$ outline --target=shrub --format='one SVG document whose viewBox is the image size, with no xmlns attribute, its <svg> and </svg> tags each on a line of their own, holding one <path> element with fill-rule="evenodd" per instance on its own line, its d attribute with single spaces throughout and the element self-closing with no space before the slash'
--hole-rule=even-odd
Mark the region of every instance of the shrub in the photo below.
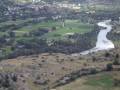
<svg viewBox="0 0 120 90">
<path fill-rule="evenodd" d="M 94 68 L 90 70 L 92 71 L 89 73 L 93 74 L 96 74 L 97 72 L 98 71 Z"/>
<path fill-rule="evenodd" d="M 113 68 L 112 64 L 107 64 L 106 66 L 106 70 L 109 71 L 111 71 Z"/>
<path fill-rule="evenodd" d="M 114 86 L 120 86 L 120 80 L 116 79 L 114 79 Z"/>
<path fill-rule="evenodd" d="M 110 55 L 110 53 L 106 52 L 105 55 L 105 57 L 109 57 Z"/>
</svg>

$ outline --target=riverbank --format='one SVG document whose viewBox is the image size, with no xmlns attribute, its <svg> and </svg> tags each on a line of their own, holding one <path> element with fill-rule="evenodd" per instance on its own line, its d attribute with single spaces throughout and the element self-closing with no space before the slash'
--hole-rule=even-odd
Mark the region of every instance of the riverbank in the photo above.
<svg viewBox="0 0 120 90">
<path fill-rule="evenodd" d="M 107 40 L 107 35 L 112 29 L 112 25 L 110 25 L 111 20 L 106 20 L 102 22 L 100 22 L 97 24 L 100 28 L 101 27 L 106 29 L 101 29 L 97 37 L 97 39 L 96 46 L 93 48 L 89 50 L 81 52 L 80 54 L 84 55 L 95 52 L 103 50 L 109 50 L 115 48 L 114 44 L 112 42 L 112 40 L 111 42 L 108 38 Z M 78 54 L 74 54 L 72 55 L 76 55 Z"/>
</svg>

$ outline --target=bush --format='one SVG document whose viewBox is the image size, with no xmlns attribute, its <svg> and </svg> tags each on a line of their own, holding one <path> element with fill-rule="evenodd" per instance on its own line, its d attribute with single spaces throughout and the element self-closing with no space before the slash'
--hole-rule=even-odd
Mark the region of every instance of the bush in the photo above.
<svg viewBox="0 0 120 90">
<path fill-rule="evenodd" d="M 105 55 L 105 57 L 109 57 L 110 55 L 110 53 L 106 52 Z"/>
<path fill-rule="evenodd" d="M 93 74 L 96 74 L 97 72 L 98 71 L 94 68 L 90 70 L 92 71 L 89 73 Z"/>
<path fill-rule="evenodd" d="M 113 68 L 112 64 L 107 64 L 106 66 L 106 70 L 109 71 L 111 71 Z"/>
</svg>

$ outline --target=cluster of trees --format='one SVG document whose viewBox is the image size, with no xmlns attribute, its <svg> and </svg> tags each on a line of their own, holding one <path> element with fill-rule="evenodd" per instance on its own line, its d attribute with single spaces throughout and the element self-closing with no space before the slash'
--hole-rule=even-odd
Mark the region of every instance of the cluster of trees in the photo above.
<svg viewBox="0 0 120 90">
<path fill-rule="evenodd" d="M 54 41 L 54 43 L 50 46 L 51 50 L 49 50 L 58 53 L 56 52 L 60 53 L 58 52 L 69 54 L 83 51 L 91 48 L 94 47 L 97 39 L 97 32 L 93 31 L 94 32 L 87 33 L 83 35 L 76 34 L 72 36 L 69 36 L 67 40 L 63 41 L 65 40 Z"/>
<path fill-rule="evenodd" d="M 13 2 L 12 0 L 0 0 L 0 22 L 1 20 L 4 21 L 5 17 L 6 19 L 5 14 L 9 11 L 8 8 L 15 4 Z"/>
<path fill-rule="evenodd" d="M 55 2 L 59 2 L 66 1 L 74 3 L 82 3 L 80 4 L 89 3 L 94 3 L 92 4 L 98 3 L 102 3 L 100 2 L 105 3 L 114 3 L 112 4 L 116 3 L 120 3 L 120 1 L 118 0 L 41 0 L 43 1 L 51 3 Z M 36 1 L 38 0 L 33 0 Z"/>
<path fill-rule="evenodd" d="M 54 29 L 54 30 L 57 28 L 53 27 L 51 29 L 45 28 L 39 28 L 38 30 L 34 30 L 27 34 L 23 35 L 23 39 L 17 40 L 15 39 L 17 38 L 15 34 L 16 33 L 11 30 L 8 30 L 7 33 L 7 35 L 4 35 L 0 37 L 0 48 L 5 48 L 9 46 L 9 47 L 11 51 L 8 53 L 7 51 L 3 51 L 2 49 L 2 57 L 0 57 L 0 59 L 9 58 L 14 58 L 18 56 L 27 55 L 43 53 L 47 52 L 60 53 L 64 53 L 69 54 L 83 51 L 87 49 L 89 49 L 95 46 L 96 41 L 98 32 L 97 31 L 98 27 L 95 25 L 94 29 L 95 29 L 94 31 L 84 34 L 75 34 L 71 36 L 71 35 L 67 37 L 66 36 L 67 40 L 53 40 L 49 42 L 45 39 L 40 39 L 43 34 L 44 36 L 44 34 L 49 32 L 49 30 Z M 33 23 L 34 21 L 30 22 L 23 24 L 25 23 L 18 25 L 14 25 L 16 26 L 11 28 L 18 28 L 23 26 L 21 25 L 27 25 L 29 23 Z"/>
<path fill-rule="evenodd" d="M 62 11 L 63 12 L 66 13 L 71 12 L 70 10 L 66 9 L 65 10 L 67 10 L 67 12 L 64 12 L 64 10 L 65 9 L 59 8 L 56 7 L 52 5 L 47 6 L 49 5 L 43 5 L 45 4 L 42 5 L 41 3 L 37 5 L 31 4 L 25 4 L 21 5 L 17 4 L 19 5 L 14 5 L 14 6 L 9 8 L 9 10 L 6 10 L 7 14 L 8 15 L 4 14 L 4 15 L 7 19 L 11 19 L 14 20 L 19 19 L 34 18 L 45 17 L 49 19 L 52 19 L 52 17 L 55 17 L 60 15 Z"/>
<path fill-rule="evenodd" d="M 34 35 L 36 36 L 37 33 L 38 36 L 44 34 L 42 33 L 46 33 L 46 31 L 44 32 L 40 31 L 39 33 L 39 30 L 31 34 L 34 38 L 31 39 L 24 39 L 18 40 L 16 44 L 14 45 L 12 45 L 12 53 L 11 53 L 7 56 L 5 57 L 12 58 L 19 56 L 26 55 L 36 54 L 48 52 L 59 53 L 64 53 L 69 54 L 83 51 L 87 49 L 89 49 L 95 46 L 96 41 L 97 37 L 97 32 L 93 31 L 94 32 L 87 33 L 82 35 L 76 34 L 72 36 L 70 36 L 66 39 L 68 40 L 54 40 L 50 42 L 51 44 L 50 46 L 47 41 L 44 39 L 39 39 L 39 37 L 38 37 L 34 37 Z"/>
</svg>

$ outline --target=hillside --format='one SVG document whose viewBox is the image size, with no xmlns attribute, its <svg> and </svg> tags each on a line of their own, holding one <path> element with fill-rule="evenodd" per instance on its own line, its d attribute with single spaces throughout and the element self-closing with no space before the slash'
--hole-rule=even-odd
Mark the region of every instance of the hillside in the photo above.
<svg viewBox="0 0 120 90">
<path fill-rule="evenodd" d="M 12 90 L 23 90 L 24 87 L 25 89 L 26 90 L 46 90 L 44 89 L 51 90 L 62 90 L 86 90 L 89 88 L 92 90 L 107 90 L 105 89 L 113 90 L 111 89 L 119 90 L 120 87 L 118 86 L 120 85 L 119 80 L 119 72 L 120 68 L 118 63 L 114 63 L 116 59 L 117 60 L 120 60 L 118 55 L 120 51 L 120 49 L 117 49 L 113 50 L 108 51 L 110 52 L 104 51 L 102 51 L 95 54 L 91 54 L 84 56 L 75 56 L 58 53 L 45 53 L 37 55 L 28 56 L 24 56 L 13 59 L 3 60 L 5 61 L 0 62 L 0 67 L 1 75 L 5 78 L 1 78 L 1 84 L 0 82 L 1 88 L 12 88 Z M 5 77 L 3 76 L 7 76 L 9 79 L 8 79 Z M 4 82 L 4 80 L 7 80 L 7 82 Z"/>
<path fill-rule="evenodd" d="M 41 0 L 0 0 L 0 62 L 0 90 L 120 90 L 120 5 L 120 0 Z"/>
</svg>

